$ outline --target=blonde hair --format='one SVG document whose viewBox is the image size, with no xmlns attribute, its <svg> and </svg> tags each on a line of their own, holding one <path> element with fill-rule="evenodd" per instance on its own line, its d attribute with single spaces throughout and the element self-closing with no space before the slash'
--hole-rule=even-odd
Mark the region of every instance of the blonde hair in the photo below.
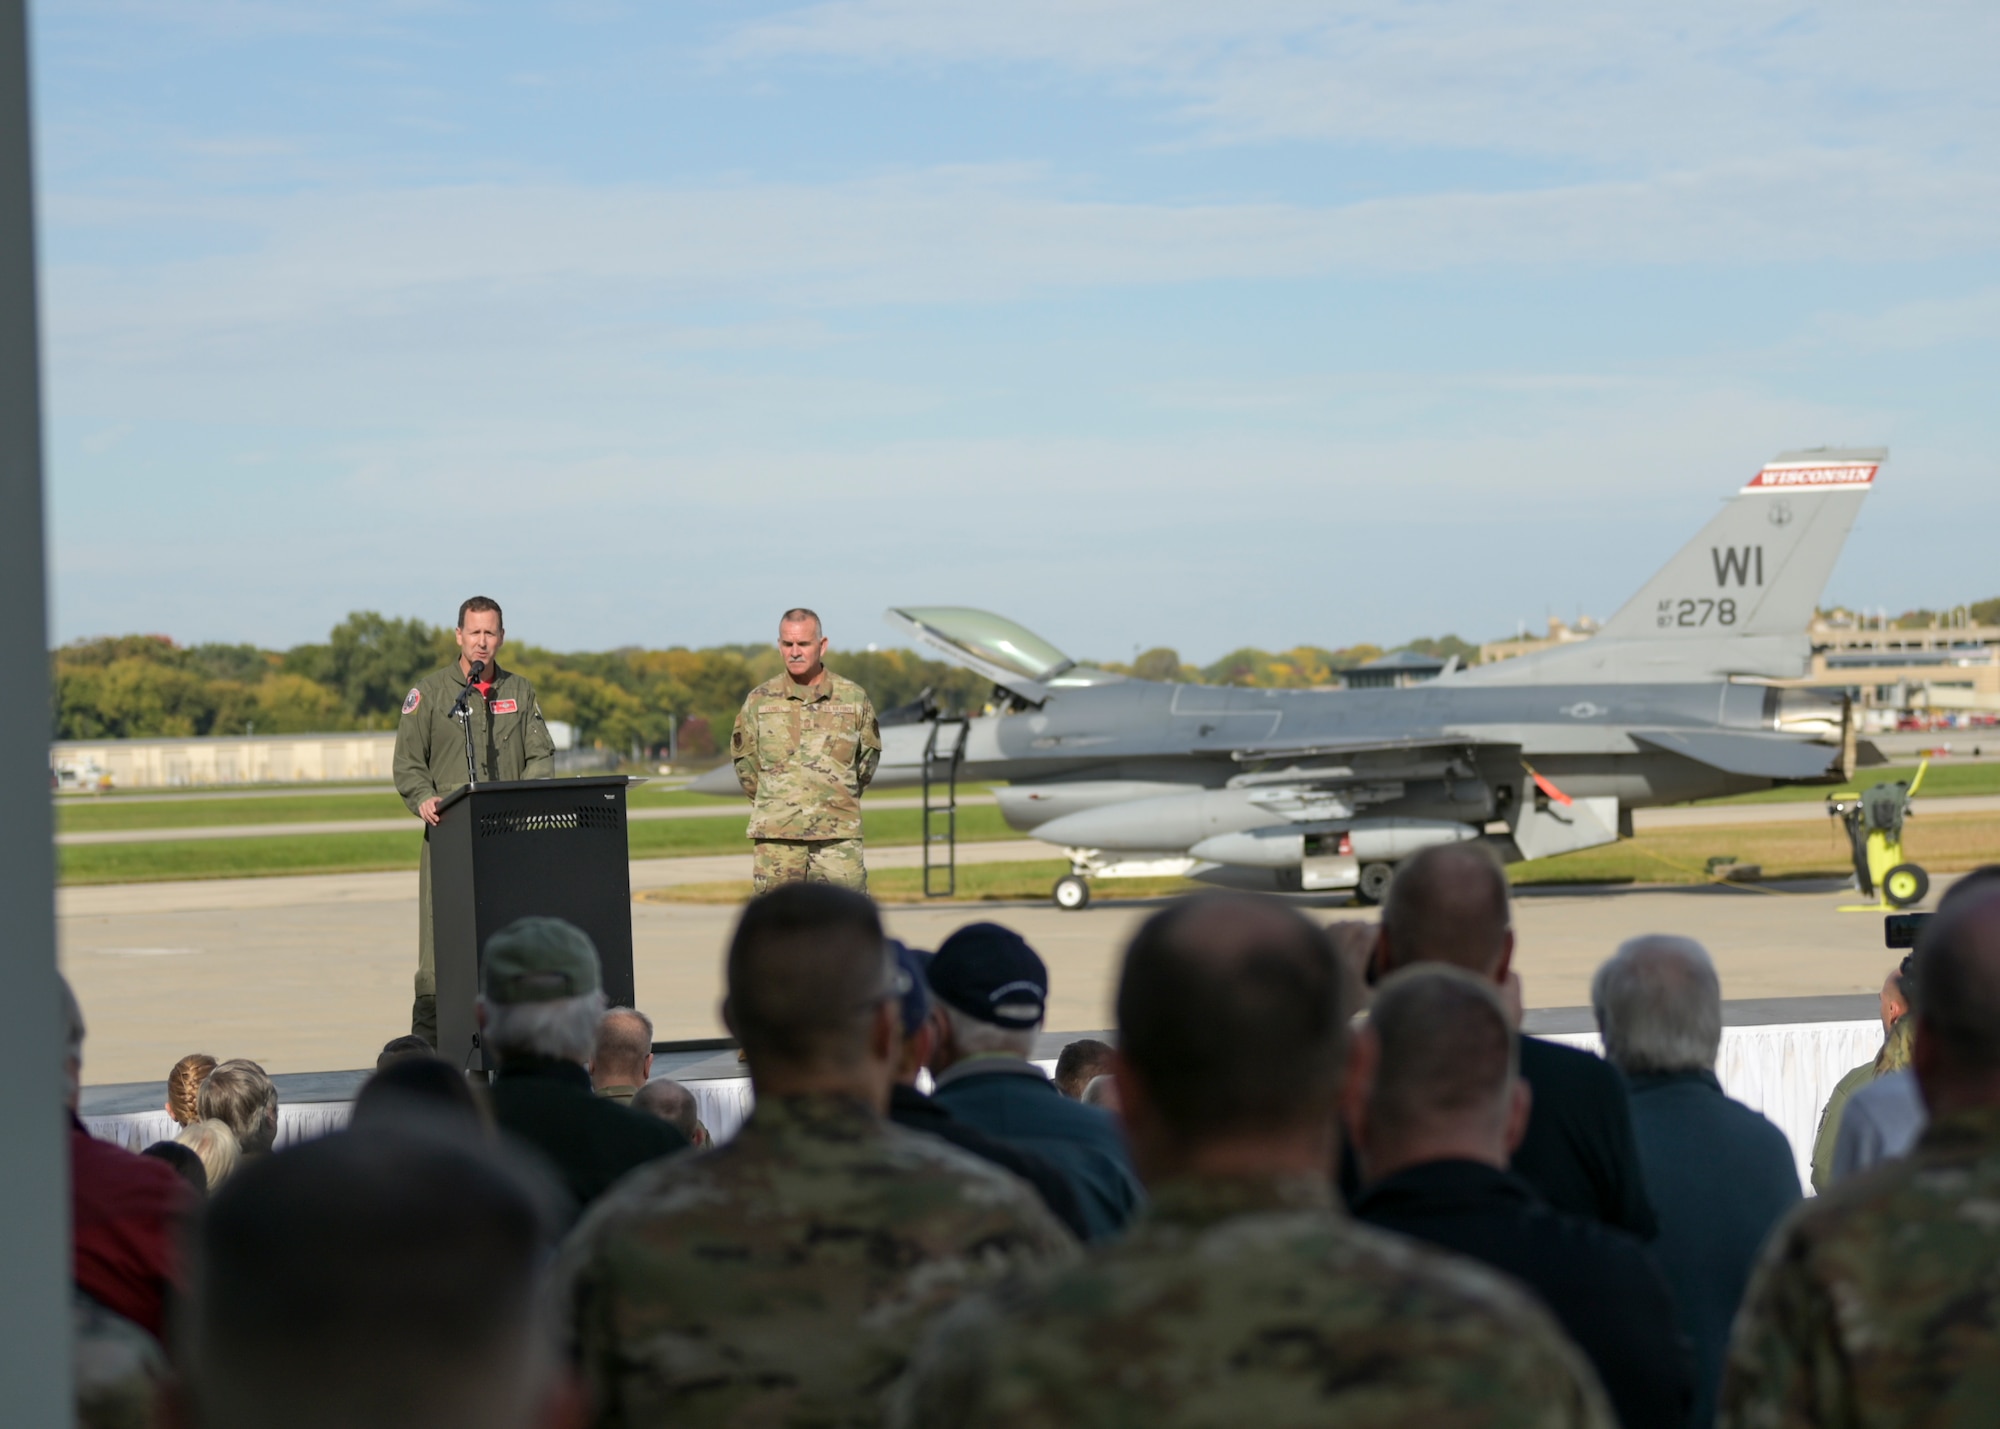
<svg viewBox="0 0 2000 1429">
<path fill-rule="evenodd" d="M 179 1060 L 172 1069 L 166 1083 L 166 1111 L 178 1126 L 187 1127 L 201 1119 L 198 1107 L 198 1093 L 201 1085 L 217 1065 L 217 1060 L 208 1054 L 191 1054 Z"/>
<path fill-rule="evenodd" d="M 189 1148 L 199 1157 L 206 1171 L 208 1189 L 212 1194 L 236 1169 L 240 1156 L 238 1140 L 226 1123 L 210 1118 L 195 1121 L 178 1134 L 176 1142 Z"/>
</svg>

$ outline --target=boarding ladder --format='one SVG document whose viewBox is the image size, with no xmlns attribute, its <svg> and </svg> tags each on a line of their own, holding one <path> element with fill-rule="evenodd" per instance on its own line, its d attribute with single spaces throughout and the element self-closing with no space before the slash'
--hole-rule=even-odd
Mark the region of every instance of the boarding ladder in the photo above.
<svg viewBox="0 0 2000 1429">
<path fill-rule="evenodd" d="M 956 789 L 969 731 L 969 720 L 940 718 L 932 721 L 923 756 L 922 817 L 923 891 L 928 898 L 952 898 L 956 891 Z"/>
</svg>

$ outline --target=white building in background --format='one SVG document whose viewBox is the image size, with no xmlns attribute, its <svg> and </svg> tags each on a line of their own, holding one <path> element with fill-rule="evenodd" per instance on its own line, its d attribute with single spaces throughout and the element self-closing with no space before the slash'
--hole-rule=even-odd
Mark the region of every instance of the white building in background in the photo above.
<svg viewBox="0 0 2000 1429">
<path fill-rule="evenodd" d="M 387 782 L 391 779 L 395 734 L 394 730 L 314 734 L 66 741 L 52 743 L 49 761 L 58 787 L 132 789 L 210 785 L 360 781 Z"/>
<path fill-rule="evenodd" d="M 370 781 L 388 782 L 392 779 L 395 730 L 283 735 L 60 741 L 51 744 L 50 765 L 57 788 L 78 790 L 167 788 L 189 786 Z M 576 742 L 575 726 L 559 721 L 547 721 L 557 751 L 572 750 Z"/>
</svg>

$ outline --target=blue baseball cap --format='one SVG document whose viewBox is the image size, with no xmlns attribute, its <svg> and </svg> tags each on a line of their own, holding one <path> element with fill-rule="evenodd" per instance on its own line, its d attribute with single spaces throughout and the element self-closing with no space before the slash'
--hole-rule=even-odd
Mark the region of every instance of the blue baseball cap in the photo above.
<svg viewBox="0 0 2000 1429">
<path fill-rule="evenodd" d="M 905 1038 L 912 1037 L 928 1017 L 931 1005 L 927 984 L 927 968 L 934 955 L 928 951 L 913 949 L 898 940 L 889 939 L 889 945 L 895 955 L 901 976 L 899 983 L 902 1031 Z"/>
<path fill-rule="evenodd" d="M 1000 925 L 981 922 L 958 929 L 941 944 L 928 967 L 929 990 L 941 1001 L 980 1021 L 1016 1030 L 1032 1029 L 1042 1023 L 1046 1010 L 1048 979 L 1044 962 L 1020 935 Z"/>
</svg>

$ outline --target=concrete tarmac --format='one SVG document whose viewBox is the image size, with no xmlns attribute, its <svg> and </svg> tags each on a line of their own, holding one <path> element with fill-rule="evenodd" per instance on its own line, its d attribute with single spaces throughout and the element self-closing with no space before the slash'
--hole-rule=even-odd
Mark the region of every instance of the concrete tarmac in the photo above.
<svg viewBox="0 0 2000 1429">
<path fill-rule="evenodd" d="M 87 1012 L 86 1083 L 155 1080 L 188 1051 L 255 1058 L 275 1073 L 369 1066 L 383 1042 L 407 1029 L 415 938 L 415 874 L 393 873 L 64 889 L 58 899 L 61 960 Z M 1850 889 L 1821 885 L 1527 890 L 1518 898 L 1519 967 L 1529 1008 L 1587 1005 L 1589 976 L 1622 938 L 1654 930 L 1692 935 L 1711 948 L 1730 999 L 1873 993 L 1900 955 L 1883 949 L 1881 917 L 1836 911 L 1856 899 Z M 988 917 L 1016 927 L 1040 950 L 1052 969 L 1051 1030 L 1109 1027 L 1117 958 L 1132 929 L 1159 903 L 1104 901 L 1070 914 L 1039 903 L 890 906 L 884 911 L 893 934 L 929 948 L 962 923 Z M 734 907 L 634 902 L 633 917 L 638 998 L 664 1040 L 720 1035 L 721 955 L 736 912 Z M 635 863 L 634 888 L 748 876 L 748 855 Z M 1046 856 L 1040 844 L 1004 843 L 961 848 L 961 859 Z M 1338 898 L 1304 898 L 1316 918 L 1372 918 L 1372 911 L 1344 907 Z M 917 850 L 880 850 L 870 861 L 878 868 L 916 859 Z"/>
</svg>

